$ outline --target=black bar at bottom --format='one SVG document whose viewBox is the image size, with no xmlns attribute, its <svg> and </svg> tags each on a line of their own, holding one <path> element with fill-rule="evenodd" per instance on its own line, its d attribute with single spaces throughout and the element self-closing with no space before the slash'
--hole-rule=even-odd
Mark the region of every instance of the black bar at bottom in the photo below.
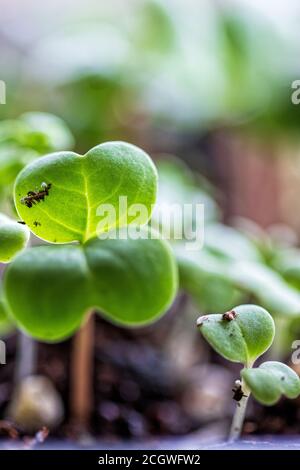
<svg viewBox="0 0 300 470">
<path fill-rule="evenodd" d="M 12 451 L 8 450 L 0 450 L 0 465 L 2 469 L 5 464 L 11 465 L 24 466 L 28 465 L 41 468 L 48 467 L 52 468 L 55 465 L 77 468 L 77 467 L 90 468 L 100 468 L 106 466 L 114 466 L 124 469 L 146 468 L 150 468 L 156 465 L 166 465 L 170 467 L 177 467 L 178 465 L 191 466 L 202 468 L 210 468 L 214 463 L 224 468 L 224 465 L 233 465 L 237 468 L 245 463 L 248 465 L 259 463 L 269 463 L 274 462 L 285 465 L 295 460 L 295 451 L 277 450 L 272 451 L 238 450 L 204 450 L 195 451 L 179 450 L 175 451 L 165 450 L 130 451 L 126 450 L 109 451 L 85 450 L 16 450 Z"/>
</svg>

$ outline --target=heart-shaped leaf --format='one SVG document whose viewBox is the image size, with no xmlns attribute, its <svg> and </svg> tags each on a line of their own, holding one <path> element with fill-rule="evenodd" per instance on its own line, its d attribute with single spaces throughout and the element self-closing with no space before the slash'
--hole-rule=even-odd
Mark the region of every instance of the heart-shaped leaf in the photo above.
<svg viewBox="0 0 300 470">
<path fill-rule="evenodd" d="M 241 372 L 242 377 L 251 391 L 256 400 L 266 405 L 273 405 L 279 400 L 282 395 L 292 399 L 298 397 L 300 393 L 300 380 L 296 372 L 286 365 L 282 363 L 273 361 L 262 363 L 258 368 L 248 369 L 243 369 Z"/>
<path fill-rule="evenodd" d="M 157 185 L 157 175 L 155 167 L 152 161 L 144 151 L 130 144 L 122 142 L 108 142 L 95 147 L 83 156 L 70 152 L 60 152 L 43 157 L 31 163 L 20 172 L 15 184 L 15 205 L 20 216 L 37 236 L 49 242 L 58 243 L 63 243 L 75 241 L 84 242 L 102 232 L 133 223 L 140 225 L 145 224 L 151 215 L 152 206 L 155 201 Z M 141 213 L 132 211 L 132 207 L 137 204 L 142 205 L 144 209 Z M 106 211 L 108 207 L 115 211 L 115 217 L 109 218 Z M 120 197 L 126 197 L 126 201 L 120 202 Z"/>
<path fill-rule="evenodd" d="M 33 337 L 47 341 L 60 340 L 75 331 L 82 322 L 86 312 L 94 308 L 100 311 L 107 318 L 114 322 L 124 325 L 139 325 L 151 322 L 167 309 L 174 297 L 177 287 L 177 269 L 172 252 L 166 242 L 157 238 L 157 234 L 146 227 L 140 229 L 143 237 L 135 240 L 123 237 L 126 229 L 121 229 L 119 239 L 92 239 L 83 246 L 78 245 L 42 246 L 29 249 L 15 259 L 6 271 L 4 281 L 5 294 L 10 311 L 17 324 Z"/>
<path fill-rule="evenodd" d="M 270 314 L 264 309 L 255 305 L 241 305 L 224 314 L 213 314 L 200 317 L 197 322 L 202 334 L 211 346 L 221 355 L 230 361 L 242 363 L 247 366 L 251 364 L 269 348 L 273 341 L 275 331 L 274 322 Z"/>
<path fill-rule="evenodd" d="M 18 223 L 12 220 L 6 216 L 0 213 L 0 262 L 7 263 L 11 261 L 19 252 L 25 248 L 29 239 L 30 232 L 26 226 Z"/>
</svg>

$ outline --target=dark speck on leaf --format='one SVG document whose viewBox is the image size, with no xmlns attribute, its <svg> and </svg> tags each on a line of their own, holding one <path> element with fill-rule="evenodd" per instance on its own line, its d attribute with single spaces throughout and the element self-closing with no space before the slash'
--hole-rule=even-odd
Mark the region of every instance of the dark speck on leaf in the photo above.
<svg viewBox="0 0 300 470">
<path fill-rule="evenodd" d="M 45 200 L 45 196 L 46 198 L 49 194 L 49 191 L 51 187 L 51 183 L 47 183 L 49 184 L 43 182 L 41 185 L 41 189 L 40 190 L 32 191 L 28 191 L 26 196 L 22 197 L 20 201 L 23 204 L 27 206 L 25 207 L 31 208 L 38 203 Z"/>
<path fill-rule="evenodd" d="M 285 377 L 283 375 L 281 378 L 281 381 L 284 381 L 285 379 Z"/>
<path fill-rule="evenodd" d="M 198 327 L 201 327 L 203 324 L 203 322 L 208 320 L 208 316 L 202 316 L 198 318 L 196 323 Z"/>
<path fill-rule="evenodd" d="M 41 223 L 37 221 L 34 221 L 33 225 L 36 227 L 39 226 L 41 226 Z"/>
<path fill-rule="evenodd" d="M 233 310 L 227 312 L 222 315 L 222 319 L 227 321 L 231 321 L 235 319 L 237 315 L 235 311 Z"/>
</svg>

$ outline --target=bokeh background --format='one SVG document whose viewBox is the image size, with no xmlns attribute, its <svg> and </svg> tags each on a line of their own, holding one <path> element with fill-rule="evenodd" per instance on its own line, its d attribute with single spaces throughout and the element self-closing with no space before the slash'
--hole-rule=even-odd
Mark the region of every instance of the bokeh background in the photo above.
<svg viewBox="0 0 300 470">
<path fill-rule="evenodd" d="M 247 215 L 265 225 L 288 219 L 295 227 L 299 226 L 294 205 L 298 195 L 293 194 L 289 179 L 295 178 L 293 169 L 298 165 L 293 157 L 297 152 L 297 139 L 299 108 L 291 103 L 291 84 L 298 76 L 299 39 L 298 35 L 299 9 L 296 1 L 281 2 L 240 0 L 216 1 L 177 0 L 155 1 L 114 0 L 110 2 L 55 1 L 39 3 L 35 1 L 4 1 L 1 8 L 0 30 L 2 50 L 0 60 L 1 79 L 7 82 L 7 105 L 0 108 L 1 116 L 14 118 L 26 111 L 49 111 L 65 119 L 76 139 L 76 149 L 84 151 L 100 141 L 123 138 L 141 145 L 152 154 L 164 152 L 174 153 L 194 167 L 209 174 L 225 193 L 226 215 Z M 276 184 L 287 186 L 288 190 L 278 195 Z M 286 162 L 283 169 L 277 158 L 283 155 Z M 235 159 L 244 163 L 235 165 Z"/>
<path fill-rule="evenodd" d="M 298 281 L 285 272 L 276 254 L 298 248 L 300 232 L 299 190 L 300 176 L 300 107 L 291 102 L 292 82 L 300 78 L 300 7 L 296 0 L 277 1 L 265 0 L 112 0 L 108 2 L 73 0 L 34 1 L 2 0 L 0 20 L 0 79 L 5 81 L 7 89 L 6 105 L 0 105 L 0 190 L 7 197 L 15 172 L 35 155 L 66 147 L 83 153 L 96 144 L 109 140 L 127 140 L 145 149 L 159 165 L 161 177 L 160 202 L 197 201 L 205 203 L 208 251 L 210 255 L 241 261 L 248 257 L 249 243 L 260 253 L 260 263 L 277 273 L 286 288 L 296 288 Z M 184 279 L 184 267 L 181 272 L 183 289 L 167 316 L 154 325 L 141 330 L 127 331 L 97 320 L 93 374 L 94 397 L 90 426 L 94 434 L 113 441 L 125 438 L 150 439 L 158 435 L 183 435 L 196 432 L 210 436 L 222 435 L 228 424 L 231 408 L 231 385 L 238 369 L 222 361 L 203 343 L 194 325 L 199 312 L 224 311 L 240 300 L 254 300 L 269 307 L 264 294 L 279 290 L 254 275 L 243 296 L 231 281 L 219 280 L 220 269 L 210 257 L 199 262 L 204 270 L 196 273 L 201 285 Z M 35 371 L 51 379 L 63 399 L 65 419 L 54 431 L 58 437 L 76 436 L 78 429 L 71 419 L 69 366 L 72 353 L 72 339 L 56 346 L 37 345 Z M 253 403 L 245 429 L 245 433 L 296 433 L 299 429 L 300 407 L 283 401 L 270 412 Z M 39 124 L 34 136 L 21 137 L 20 124 L 28 112 L 51 113 L 64 120 L 61 143 L 54 128 L 54 142 L 44 141 L 54 123 Z M 0 369 L 0 411 L 4 417 L 14 381 L 17 337 L 13 332 L 8 339 L 8 364 Z M 290 335 L 277 354 L 289 362 L 291 339 Z M 9 198 L 3 197 L 1 206 L 9 212 Z M 297 338 L 298 326 L 293 324 L 293 339 Z"/>
</svg>

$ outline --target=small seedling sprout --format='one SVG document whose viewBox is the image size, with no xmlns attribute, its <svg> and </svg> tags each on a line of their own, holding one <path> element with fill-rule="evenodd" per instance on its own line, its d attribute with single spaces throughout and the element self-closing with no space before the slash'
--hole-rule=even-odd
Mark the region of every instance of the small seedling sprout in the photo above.
<svg viewBox="0 0 300 470">
<path fill-rule="evenodd" d="M 251 393 L 258 402 L 267 405 L 273 405 L 284 395 L 289 398 L 296 398 L 300 393 L 300 380 L 297 374 L 289 367 L 283 363 L 272 361 L 265 362 L 257 368 L 253 368 L 253 364 L 262 354 L 268 350 L 273 341 L 275 333 L 274 321 L 270 314 L 260 306 L 252 305 L 241 305 L 223 314 L 214 314 L 202 316 L 197 320 L 197 324 L 203 336 L 216 352 L 230 361 L 241 363 L 244 367 L 241 371 L 241 377 L 235 383 L 233 390 L 233 398 L 236 402 L 236 409 L 229 435 L 229 441 L 235 441 L 240 437 L 242 430 L 248 401 Z"/>
</svg>

